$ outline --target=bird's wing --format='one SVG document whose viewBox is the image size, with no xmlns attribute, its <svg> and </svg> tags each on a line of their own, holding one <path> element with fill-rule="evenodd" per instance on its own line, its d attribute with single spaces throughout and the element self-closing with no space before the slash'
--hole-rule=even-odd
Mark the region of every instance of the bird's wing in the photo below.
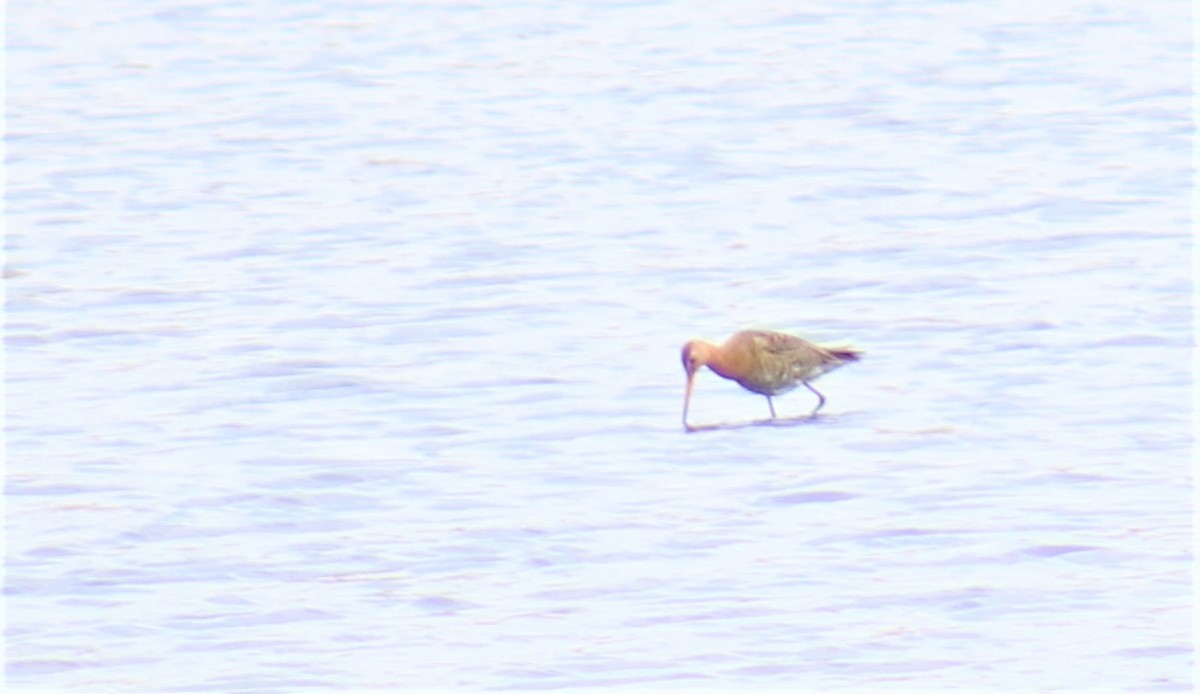
<svg viewBox="0 0 1200 694">
<path fill-rule="evenodd" d="M 755 342 L 765 353 L 776 355 L 810 355 L 815 358 L 820 356 L 822 349 L 816 345 L 796 336 L 780 333 L 765 331 L 754 331 L 752 335 Z"/>
</svg>

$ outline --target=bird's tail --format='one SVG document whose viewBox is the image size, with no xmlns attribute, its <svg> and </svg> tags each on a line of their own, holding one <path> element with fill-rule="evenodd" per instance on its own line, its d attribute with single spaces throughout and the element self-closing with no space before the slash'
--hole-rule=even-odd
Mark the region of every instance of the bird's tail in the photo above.
<svg viewBox="0 0 1200 694">
<path fill-rule="evenodd" d="M 841 347 L 837 348 L 829 348 L 829 352 L 835 357 L 844 362 L 849 362 L 858 361 L 863 353 L 861 350 L 849 347 Z"/>
</svg>

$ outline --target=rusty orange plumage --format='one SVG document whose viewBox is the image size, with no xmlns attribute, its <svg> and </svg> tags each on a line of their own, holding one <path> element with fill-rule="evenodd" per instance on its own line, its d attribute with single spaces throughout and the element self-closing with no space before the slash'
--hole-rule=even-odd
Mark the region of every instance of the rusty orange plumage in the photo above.
<svg viewBox="0 0 1200 694">
<path fill-rule="evenodd" d="M 682 349 L 682 360 L 687 376 L 683 414 L 683 425 L 688 429 L 687 414 L 696 372 L 705 365 L 719 375 L 736 382 L 748 390 L 766 396 L 772 417 L 776 417 L 771 397 L 803 385 L 819 397 L 813 416 L 825 404 L 825 397 L 809 383 L 823 374 L 860 358 L 861 352 L 851 347 L 824 347 L 792 335 L 770 331 L 750 330 L 736 333 L 720 346 L 700 340 L 689 341 Z"/>
</svg>

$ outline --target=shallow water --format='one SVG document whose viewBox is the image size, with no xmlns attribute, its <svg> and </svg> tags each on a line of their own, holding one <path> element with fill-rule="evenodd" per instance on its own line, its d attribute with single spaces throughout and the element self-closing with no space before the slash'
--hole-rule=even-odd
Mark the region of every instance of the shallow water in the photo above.
<svg viewBox="0 0 1200 694">
<path fill-rule="evenodd" d="M 1187 691 L 1191 688 L 1192 512 L 1189 43 L 1187 6 L 1162 1 L 1120 9 L 1073 3 L 814 3 L 797 12 L 775 3 L 728 3 L 707 10 L 672 2 L 455 5 L 200 2 L 166 9 L 131 2 L 13 5 L 9 13 L 7 309 L 6 690 L 131 692 L 466 689 L 971 690 Z M 681 343 L 749 327 L 781 329 L 865 350 L 866 358 L 819 381 L 829 404 L 810 422 L 813 396 L 803 390 L 775 399 L 782 422 L 768 423 L 766 401 L 706 372 L 697 378 L 690 435 L 681 430 Z"/>
</svg>

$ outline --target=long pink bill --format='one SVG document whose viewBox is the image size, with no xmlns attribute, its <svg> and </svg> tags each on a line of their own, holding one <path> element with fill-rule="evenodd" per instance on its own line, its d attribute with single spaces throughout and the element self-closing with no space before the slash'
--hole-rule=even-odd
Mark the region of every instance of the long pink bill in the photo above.
<svg viewBox="0 0 1200 694">
<path fill-rule="evenodd" d="M 683 416 L 682 418 L 684 429 L 690 429 L 687 419 L 689 405 L 694 383 L 695 374 L 693 371 L 688 377 L 685 392 L 685 398 L 683 408 Z"/>
</svg>

